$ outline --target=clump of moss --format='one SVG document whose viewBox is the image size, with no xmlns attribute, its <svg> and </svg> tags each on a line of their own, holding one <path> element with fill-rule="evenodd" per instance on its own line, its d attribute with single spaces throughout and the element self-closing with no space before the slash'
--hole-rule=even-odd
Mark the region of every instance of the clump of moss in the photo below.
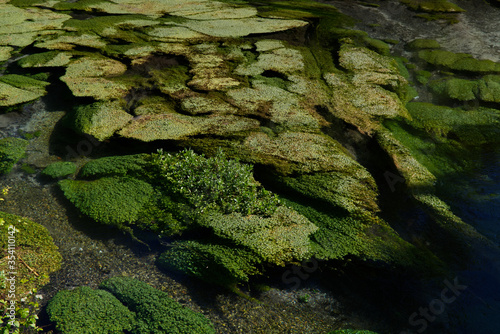
<svg viewBox="0 0 500 334">
<path fill-rule="evenodd" d="M 7 261 L 0 261 L 0 271 L 10 272 L 17 271 L 17 280 L 25 283 L 16 285 L 16 295 L 23 299 L 30 290 L 38 288 L 48 283 L 50 274 L 58 270 L 60 266 L 62 258 L 53 242 L 53 240 L 46 228 L 25 218 L 10 214 L 0 211 L 0 232 L 4 237 L 0 238 L 0 248 L 6 250 L 10 249 L 7 236 L 13 233 L 15 237 L 15 255 L 18 260 L 16 264 L 15 270 L 9 269 Z M 8 228 L 11 226 L 15 227 L 15 232 Z M 26 264 L 25 266 L 20 259 Z"/>
<path fill-rule="evenodd" d="M 436 94 L 447 97 L 452 99 L 456 99 L 462 101 L 468 101 L 475 100 L 478 93 L 478 82 L 471 80 L 462 79 L 458 78 L 444 78 L 436 80 L 429 83 L 428 87 Z"/>
<path fill-rule="evenodd" d="M 74 163 L 70 162 L 54 162 L 46 167 L 42 172 L 42 175 L 44 175 L 55 179 L 65 177 L 69 175 L 74 174 L 76 171 L 76 166 Z"/>
<path fill-rule="evenodd" d="M 22 158 L 29 143 L 27 140 L 11 137 L 0 139 L 0 175 L 9 173 L 17 162 L 19 160 Z"/>
<path fill-rule="evenodd" d="M 193 311 L 183 306 L 172 299 L 165 293 L 156 289 L 141 281 L 126 277 L 114 277 L 103 282 L 99 287 L 110 292 L 131 310 L 136 314 L 137 321 L 131 332 L 135 334 L 150 333 L 154 334 L 167 333 L 190 334 L 210 334 L 216 332 L 210 321 L 201 314 Z"/>
<path fill-rule="evenodd" d="M 86 163 L 80 170 L 78 176 L 82 178 L 95 178 L 107 176 L 113 176 L 136 175 L 141 174 L 147 167 L 148 163 L 147 159 L 150 155 L 146 154 L 135 154 L 137 155 L 113 156 L 100 158 Z"/>
<path fill-rule="evenodd" d="M 79 333 L 83 334 L 100 333 L 113 333 L 117 334 L 132 330 L 135 323 L 135 314 L 126 307 L 115 297 L 110 292 L 102 290 L 94 290 L 86 286 L 82 286 L 70 291 L 60 291 L 52 298 L 47 307 L 47 311 L 51 321 L 56 323 L 56 327 L 58 331 L 64 334 L 70 334 Z"/>
<path fill-rule="evenodd" d="M 417 11 L 434 12 L 449 12 L 453 13 L 466 11 L 455 4 L 450 2 L 446 0 L 399 0 L 405 4 L 412 9 Z"/>
<path fill-rule="evenodd" d="M 415 72 L 416 80 L 420 83 L 424 85 L 427 84 L 432 75 L 432 73 L 428 71 L 422 70 Z"/>
<path fill-rule="evenodd" d="M 65 195 L 73 204 L 85 214 L 98 222 L 121 226 L 125 223 L 131 223 L 137 220 L 140 212 L 153 194 L 153 188 L 147 183 L 131 177 L 106 177 L 93 181 L 68 180 L 68 179 L 59 181 L 59 184 Z"/>
<path fill-rule="evenodd" d="M 158 263 L 161 267 L 178 271 L 188 275 L 193 276 L 208 282 L 224 286 L 233 286 L 240 282 L 244 282 L 249 280 L 249 276 L 259 274 L 258 266 L 262 261 L 255 253 L 244 248 L 229 244 L 230 245 L 219 244 L 208 241 L 178 241 L 173 243 L 171 248 L 164 252 L 158 259 Z"/>
<path fill-rule="evenodd" d="M 430 49 L 438 49 L 440 48 L 440 44 L 435 40 L 429 39 L 415 39 L 406 45 L 407 48 L 411 50 Z"/>
<path fill-rule="evenodd" d="M 417 53 L 419 58 L 433 65 L 446 68 L 451 70 L 458 71 L 478 73 L 486 73 L 491 72 L 496 73 L 500 72 L 500 63 L 497 63 L 490 60 L 479 60 L 472 57 L 471 55 L 463 53 L 455 53 L 443 50 L 422 50 Z"/>
</svg>

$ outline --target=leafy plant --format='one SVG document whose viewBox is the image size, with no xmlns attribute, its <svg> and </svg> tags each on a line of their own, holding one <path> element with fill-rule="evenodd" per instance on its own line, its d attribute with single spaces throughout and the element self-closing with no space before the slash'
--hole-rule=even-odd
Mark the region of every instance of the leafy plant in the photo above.
<svg viewBox="0 0 500 334">
<path fill-rule="evenodd" d="M 257 181 L 253 178 L 251 166 L 243 164 L 236 160 L 228 160 L 222 151 L 218 150 L 216 156 L 209 158 L 195 153 L 191 150 L 184 150 L 176 155 L 172 155 L 159 150 L 152 161 L 160 168 L 161 176 L 171 190 L 184 198 L 201 213 L 208 210 L 216 210 L 225 213 L 237 212 L 247 215 L 252 214 L 271 215 L 279 204 L 279 199 L 268 191 L 260 187 Z"/>
</svg>

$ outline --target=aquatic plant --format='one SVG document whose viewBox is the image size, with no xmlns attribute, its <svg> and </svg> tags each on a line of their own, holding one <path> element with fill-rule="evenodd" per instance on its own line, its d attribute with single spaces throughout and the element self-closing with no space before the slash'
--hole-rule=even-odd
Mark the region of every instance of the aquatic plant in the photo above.
<svg viewBox="0 0 500 334">
<path fill-rule="evenodd" d="M 131 223 L 137 220 L 141 211 L 150 198 L 153 193 L 153 188 L 147 183 L 131 177 L 116 177 L 106 177 L 93 181 L 70 180 L 68 179 L 59 181 L 59 184 L 66 197 L 80 210 L 85 214 L 98 222 L 115 225 L 122 226 L 126 223 Z"/>
<path fill-rule="evenodd" d="M 70 162 L 64 162 L 60 161 L 62 162 L 55 162 L 47 166 L 41 173 L 44 175 L 55 179 L 64 177 L 75 173 L 76 171 L 76 166 L 74 163 Z"/>
<path fill-rule="evenodd" d="M 29 143 L 28 141 L 20 138 L 9 137 L 7 138 L 0 139 L 0 174 L 8 174 L 12 169 L 15 164 L 24 156 L 26 148 Z"/>
<path fill-rule="evenodd" d="M 237 212 L 246 215 L 254 214 L 271 215 L 279 204 L 277 197 L 259 186 L 252 174 L 252 167 L 241 163 L 234 159 L 228 159 L 220 149 L 215 156 L 208 158 L 203 155 L 199 155 L 190 150 L 185 150 L 175 155 L 169 154 L 162 151 L 153 156 L 153 163 L 160 167 L 160 175 L 170 190 L 186 199 L 193 207 L 201 212 L 209 210 L 216 210 L 225 213 Z"/>
<path fill-rule="evenodd" d="M 183 306 L 168 296 L 167 293 L 160 291 L 141 281 L 127 277 L 113 277 L 101 283 L 100 288 L 110 292 L 133 312 L 136 314 L 136 321 L 131 332 L 135 334 L 149 333 L 156 334 L 164 333 L 181 334 L 206 334 L 215 333 L 214 327 L 206 317 Z"/>
<path fill-rule="evenodd" d="M 113 333 L 117 334 L 132 330 L 136 321 L 134 313 L 125 306 L 114 296 L 110 292 L 102 290 L 94 290 L 86 286 L 82 286 L 70 291 L 66 290 L 60 291 L 49 301 L 47 308 L 47 312 L 51 321 L 55 323 L 58 331 L 64 334 L 70 334 L 79 333 L 83 334 L 100 333 Z"/>
</svg>

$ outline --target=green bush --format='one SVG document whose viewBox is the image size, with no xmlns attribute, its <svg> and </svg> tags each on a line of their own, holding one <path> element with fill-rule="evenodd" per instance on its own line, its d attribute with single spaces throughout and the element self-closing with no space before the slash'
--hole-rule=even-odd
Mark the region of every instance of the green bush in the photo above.
<svg viewBox="0 0 500 334">
<path fill-rule="evenodd" d="M 50 177 L 55 179 L 68 176 L 69 175 L 74 174 L 76 171 L 76 166 L 74 163 L 70 162 L 56 162 L 47 166 L 42 172 L 43 175 Z"/>
<path fill-rule="evenodd" d="M 220 149 L 213 158 L 207 158 L 203 155 L 199 155 L 190 150 L 185 150 L 176 155 L 167 154 L 160 151 L 154 157 L 154 164 L 160 167 L 161 176 L 173 192 L 184 197 L 194 207 L 201 212 L 208 210 L 217 210 L 225 213 L 238 212 L 246 215 L 253 214 L 271 215 L 279 204 L 277 197 L 259 186 L 252 176 L 252 167 L 241 163 L 237 160 L 228 160 Z"/>
<path fill-rule="evenodd" d="M 23 139 L 11 137 L 0 139 L 0 174 L 8 174 L 12 169 L 19 159 L 21 159 L 25 153 L 26 148 L 29 142 Z"/>
<path fill-rule="evenodd" d="M 171 298 L 165 293 L 156 289 L 141 281 L 126 277 L 114 277 L 103 282 L 100 287 L 110 292 L 131 310 L 136 313 L 137 321 L 131 333 L 143 334 L 145 333 L 158 334 L 163 333 L 180 334 L 206 334 L 215 333 L 214 327 L 206 317 L 183 306 Z M 92 333 L 102 333 L 100 330 Z"/>
<path fill-rule="evenodd" d="M 66 197 L 80 210 L 85 214 L 98 222 L 120 226 L 126 223 L 131 223 L 137 220 L 140 212 L 153 194 L 153 190 L 152 186 L 145 182 L 137 179 L 124 176 L 126 177 L 106 177 L 93 181 L 60 180 L 59 184 Z"/>
<path fill-rule="evenodd" d="M 70 291 L 60 291 L 52 298 L 47 307 L 47 311 L 51 321 L 55 322 L 57 330 L 64 334 L 93 334 L 97 333 L 108 334 L 114 333 L 121 334 L 125 331 L 131 331 L 135 323 L 135 314 L 128 309 L 115 297 L 110 292 L 102 290 L 93 290 L 87 286 L 83 286 Z"/>
</svg>

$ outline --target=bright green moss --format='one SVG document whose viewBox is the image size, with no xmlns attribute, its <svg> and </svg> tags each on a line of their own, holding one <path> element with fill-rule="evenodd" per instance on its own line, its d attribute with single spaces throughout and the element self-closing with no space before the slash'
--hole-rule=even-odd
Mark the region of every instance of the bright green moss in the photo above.
<svg viewBox="0 0 500 334">
<path fill-rule="evenodd" d="M 433 65 L 447 68 L 451 70 L 469 72 L 487 73 L 488 72 L 500 72 L 500 63 L 496 63 L 490 60 L 480 60 L 474 59 L 471 55 L 462 53 L 455 53 L 443 50 L 422 50 L 418 52 L 418 57 Z"/>
<path fill-rule="evenodd" d="M 9 173 L 18 160 L 22 158 L 29 143 L 27 140 L 22 139 L 18 138 L 9 137 L 7 138 L 0 139 L 0 175 Z"/>
<path fill-rule="evenodd" d="M 140 175 L 143 170 L 145 169 L 148 164 L 147 160 L 150 155 L 144 154 L 138 154 L 134 155 L 116 156 L 105 157 L 90 161 L 81 168 L 78 176 L 81 178 L 94 178 L 108 176 Z"/>
<path fill-rule="evenodd" d="M 65 195 L 75 206 L 85 214 L 98 222 L 115 225 L 122 226 L 128 223 L 132 223 L 139 218 L 139 213 L 148 201 L 153 192 L 153 188 L 148 183 L 129 177 L 106 177 L 93 181 L 60 180 L 59 184 Z"/>
<path fill-rule="evenodd" d="M 17 282 L 21 281 L 25 283 L 16 285 L 16 297 L 20 299 L 24 297 L 31 289 L 41 287 L 49 282 L 49 274 L 59 270 L 62 258 L 53 242 L 53 240 L 46 228 L 25 218 L 0 211 L 0 232 L 2 236 L 0 239 L 0 248 L 5 251 L 5 256 L 10 248 L 8 244 L 9 229 L 11 225 L 15 227 L 15 254 L 18 261 L 14 270 L 8 266 L 8 261 L 0 261 L 0 271 L 4 271 L 7 273 L 13 271 L 17 272 L 16 278 Z M 36 271 L 38 275 L 36 275 L 19 261 L 20 258 L 31 268 Z"/>
<path fill-rule="evenodd" d="M 211 228 L 217 236 L 228 239 L 240 246 L 248 248 L 267 262 L 279 265 L 284 265 L 289 262 L 306 259 L 310 255 L 309 235 L 317 230 L 317 227 L 312 224 L 308 219 L 294 211 L 284 206 L 279 206 L 271 217 L 265 218 L 253 215 L 246 216 L 236 213 L 226 215 L 215 213 L 204 215 L 197 221 L 200 225 Z"/>
<path fill-rule="evenodd" d="M 438 49 L 440 48 L 440 44 L 435 40 L 429 39 L 416 39 L 409 43 L 408 43 L 406 47 L 411 50 L 428 49 Z"/>
<path fill-rule="evenodd" d="M 160 291 L 141 281 L 126 277 L 113 277 L 101 283 L 100 288 L 104 289 L 110 292 L 131 310 L 136 314 L 137 321 L 131 332 L 134 334 L 141 334 L 145 333 L 158 334 L 214 334 L 215 330 L 212 324 L 206 317 L 183 306 L 171 298 L 164 292 Z"/>
<path fill-rule="evenodd" d="M 499 133 L 500 112 L 494 109 L 480 108 L 472 110 L 464 110 L 460 108 L 451 108 L 442 106 L 438 106 L 428 103 L 411 102 L 407 104 L 407 108 L 414 120 L 413 125 L 420 127 L 431 133 L 446 137 L 452 134 L 463 144 L 468 145 L 477 145 L 490 142 L 497 142 Z"/>
<path fill-rule="evenodd" d="M 74 163 L 70 162 L 56 162 L 47 166 L 42 172 L 43 175 L 50 177 L 55 179 L 68 176 L 69 175 L 74 174 L 76 171 L 76 166 Z"/>
<path fill-rule="evenodd" d="M 428 84 L 429 88 L 436 94 L 443 96 L 447 98 L 456 99 L 462 101 L 470 101 L 476 99 L 476 95 L 478 94 L 478 85 L 477 81 L 455 78 L 445 78 L 433 81 Z"/>
<path fill-rule="evenodd" d="M 135 314 L 128 309 L 115 297 L 110 292 L 102 290 L 93 290 L 86 286 L 82 286 L 70 291 L 66 290 L 60 291 L 52 298 L 47 307 L 47 311 L 51 321 L 56 323 L 57 331 L 63 334 L 93 334 L 97 333 L 120 334 L 132 330 L 135 323 Z"/>
<path fill-rule="evenodd" d="M 376 39 L 368 37 L 364 37 L 363 40 L 366 46 L 369 48 L 382 55 L 386 55 L 386 56 L 390 55 L 390 48 L 388 44 L 383 41 Z"/>
<path fill-rule="evenodd" d="M 41 92 L 45 93 L 45 87 L 50 83 L 30 78 L 26 76 L 14 74 L 9 74 L 7 75 L 0 76 L 0 81 L 10 85 L 17 88 L 34 92 Z"/>
<path fill-rule="evenodd" d="M 244 281 L 248 281 L 249 277 L 260 273 L 257 266 L 262 260 L 254 253 L 243 248 L 232 245 L 226 245 L 203 241 L 178 241 L 173 243 L 171 248 L 162 253 L 158 260 L 158 264 L 162 267 L 182 272 L 188 275 L 193 276 L 208 282 L 226 286 L 233 286 L 238 283 Z"/>
<path fill-rule="evenodd" d="M 427 84 L 432 75 L 432 73 L 428 71 L 422 70 L 415 72 L 416 78 L 416 80 L 420 83 L 424 85 Z"/>
<path fill-rule="evenodd" d="M 482 101 L 500 103 L 500 75 L 487 75 L 482 78 L 483 79 L 478 81 L 479 92 L 478 96 Z"/>
<path fill-rule="evenodd" d="M 69 63 L 72 57 L 71 53 L 56 51 L 51 51 L 47 52 L 44 52 L 32 54 L 22 58 L 16 63 L 23 68 L 42 67 L 54 67 L 63 66 Z"/>
</svg>

